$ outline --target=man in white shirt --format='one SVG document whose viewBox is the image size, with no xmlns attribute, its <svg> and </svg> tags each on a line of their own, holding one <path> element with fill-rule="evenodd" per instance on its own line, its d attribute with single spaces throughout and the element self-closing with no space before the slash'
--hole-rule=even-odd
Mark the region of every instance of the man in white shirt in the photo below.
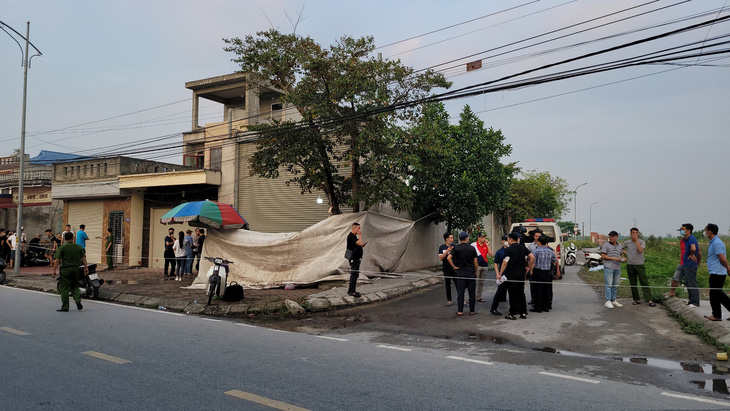
<svg viewBox="0 0 730 411">
<path fill-rule="evenodd" d="M 8 238 L 8 243 L 9 241 L 11 251 L 10 252 L 10 256 L 9 267 L 14 267 L 14 262 L 16 250 L 17 241 L 17 237 L 15 233 L 12 233 Z"/>
</svg>

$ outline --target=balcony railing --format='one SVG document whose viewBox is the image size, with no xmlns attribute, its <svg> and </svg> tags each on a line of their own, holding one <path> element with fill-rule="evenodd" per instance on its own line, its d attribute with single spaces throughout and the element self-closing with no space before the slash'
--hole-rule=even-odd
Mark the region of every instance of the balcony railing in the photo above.
<svg viewBox="0 0 730 411">
<path fill-rule="evenodd" d="M 35 180 L 52 180 L 52 170 L 32 170 L 30 171 L 24 171 L 25 176 L 24 181 Z M 5 183 L 14 181 L 18 181 L 19 172 L 10 172 L 12 173 L 0 174 L 0 183 Z"/>
</svg>

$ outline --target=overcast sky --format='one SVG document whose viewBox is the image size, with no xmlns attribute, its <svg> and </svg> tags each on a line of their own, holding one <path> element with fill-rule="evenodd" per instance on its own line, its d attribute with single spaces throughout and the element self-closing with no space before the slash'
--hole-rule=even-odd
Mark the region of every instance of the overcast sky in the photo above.
<svg viewBox="0 0 730 411">
<path fill-rule="evenodd" d="M 419 36 L 378 50 L 386 58 L 400 58 L 404 64 L 420 69 L 458 59 L 639 5 L 636 9 L 440 67 L 462 66 L 445 71 L 456 88 L 479 83 L 729 14 L 725 0 L 669 1 L 572 1 L 568 0 L 369 2 L 339 1 L 133 1 L 65 1 L 3 0 L 0 20 L 25 35 L 26 21 L 31 21 L 30 39 L 44 55 L 33 59 L 29 73 L 26 153 L 35 156 L 43 149 L 64 152 L 105 153 L 110 146 L 171 135 L 165 142 L 180 145 L 182 132 L 191 130 L 191 92 L 183 87 L 185 82 L 234 72 L 237 68 L 223 49 L 222 38 L 241 37 L 272 27 L 291 32 L 285 12 L 294 17 L 304 4 L 303 20 L 296 30 L 327 46 L 342 36 L 373 36 L 379 46 Z M 506 161 L 518 161 L 521 168 L 548 172 L 567 180 L 570 190 L 587 181 L 577 192 L 577 219 L 589 231 L 627 233 L 634 222 L 645 234 L 674 234 L 681 223 L 692 222 L 697 228 L 714 221 L 725 234 L 730 228 L 730 195 L 727 188 L 730 118 L 730 58 L 696 66 L 657 65 L 634 67 L 505 92 L 487 94 L 448 102 L 447 107 L 455 122 L 466 103 L 491 127 L 501 129 L 514 152 Z M 9 155 L 20 143 L 23 74 L 20 49 L 6 33 L 0 32 L 0 155 Z M 730 22 L 723 23 L 578 62 L 560 69 L 581 67 L 730 34 Z M 577 47 L 568 46 L 705 12 L 712 15 Z M 492 55 L 639 14 L 644 15 L 497 57 Z M 221 107 L 202 100 L 201 124 L 223 120 Z M 464 74 L 463 64 L 485 57 L 483 69 Z M 423 36 L 419 35 L 473 19 L 477 20 Z M 181 163 L 181 153 L 161 160 Z M 565 220 L 574 220 L 572 199 Z M 535 55 L 558 47 L 566 47 L 560 52 Z"/>
</svg>

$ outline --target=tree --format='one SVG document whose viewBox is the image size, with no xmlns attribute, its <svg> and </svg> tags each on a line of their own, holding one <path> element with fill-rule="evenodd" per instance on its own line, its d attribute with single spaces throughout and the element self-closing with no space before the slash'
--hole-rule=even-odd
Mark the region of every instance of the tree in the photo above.
<svg viewBox="0 0 730 411">
<path fill-rule="evenodd" d="M 349 204 L 358 212 L 361 201 L 367 207 L 387 200 L 398 211 L 413 205 L 413 193 L 406 183 L 409 167 L 400 139 L 403 135 L 402 124 L 414 120 L 421 111 L 417 105 L 395 111 L 384 109 L 391 105 L 426 98 L 433 87 L 446 87 L 450 85 L 442 75 L 429 71 L 419 73 L 395 60 L 380 60 L 371 55 L 375 45 L 372 37 L 359 38 L 345 37 L 325 49 L 310 38 L 295 34 L 283 34 L 274 29 L 242 38 L 223 39 L 227 45 L 224 49 L 237 55 L 232 61 L 240 64 L 242 71 L 259 74 L 262 79 L 283 92 L 282 101 L 286 106 L 294 106 L 302 117 L 301 121 L 286 120 L 250 125 L 249 129 L 258 132 L 257 151 L 251 159 L 252 173 L 267 178 L 278 178 L 282 167 L 294 175 L 287 183 L 298 184 L 302 191 L 323 190 L 335 214 L 340 213 L 340 204 Z M 339 173 L 342 168 L 351 168 L 348 176 Z"/>
<path fill-rule="evenodd" d="M 566 181 L 559 177 L 553 177 L 548 172 L 524 171 L 521 178 L 517 178 L 512 181 L 512 185 L 509 191 L 509 198 L 506 208 L 507 213 L 513 222 L 525 221 L 526 218 L 540 217 L 557 219 L 563 214 L 567 207 L 570 199 Z"/>
<path fill-rule="evenodd" d="M 560 228 L 562 233 L 566 233 L 571 236 L 576 235 L 581 235 L 581 234 L 579 227 L 577 231 L 575 231 L 576 226 L 573 221 L 558 221 L 557 224 L 558 224 Z"/>
<path fill-rule="evenodd" d="M 485 127 L 483 122 L 473 113 L 468 105 L 463 108 L 458 125 L 449 125 L 447 113 L 442 103 L 434 103 L 426 106 L 421 117 L 411 131 L 413 151 L 413 175 L 410 181 L 417 198 L 414 210 L 424 215 L 436 212 L 435 223 L 445 221 L 449 230 L 455 227 L 465 228 L 478 223 L 485 216 L 503 206 L 506 200 L 511 172 L 499 160 L 511 152 L 511 146 L 504 144 L 504 138 L 501 131 Z"/>
</svg>

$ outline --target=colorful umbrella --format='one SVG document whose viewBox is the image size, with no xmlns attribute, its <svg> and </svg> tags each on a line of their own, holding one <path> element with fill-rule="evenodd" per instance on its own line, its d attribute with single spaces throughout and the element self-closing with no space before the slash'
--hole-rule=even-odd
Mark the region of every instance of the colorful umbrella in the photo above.
<svg viewBox="0 0 730 411">
<path fill-rule="evenodd" d="M 206 200 L 183 203 L 177 206 L 162 216 L 160 221 L 164 224 L 181 223 L 186 222 L 193 226 L 198 225 L 195 223 L 208 225 L 217 229 L 242 228 L 246 223 L 242 216 L 232 207 L 227 204 Z"/>
</svg>

